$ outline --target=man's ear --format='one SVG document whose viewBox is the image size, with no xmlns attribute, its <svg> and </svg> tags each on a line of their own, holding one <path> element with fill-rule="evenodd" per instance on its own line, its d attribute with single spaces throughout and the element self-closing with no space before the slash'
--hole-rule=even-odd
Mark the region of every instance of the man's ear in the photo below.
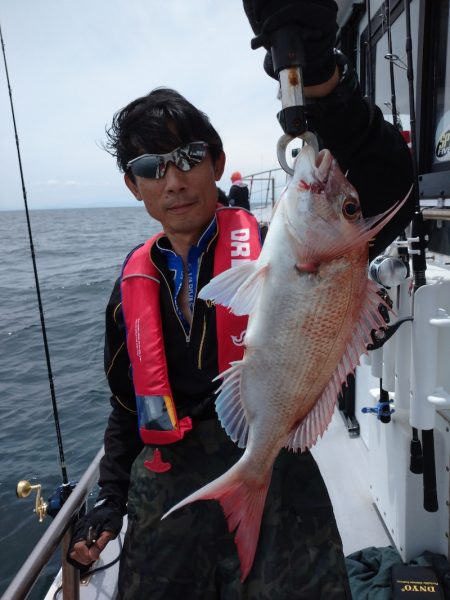
<svg viewBox="0 0 450 600">
<path fill-rule="evenodd" d="M 129 176 L 125 172 L 124 177 L 124 179 L 125 183 L 129 190 L 130 190 L 137 200 L 141 201 L 142 199 L 136 185 Z"/>
<path fill-rule="evenodd" d="M 221 179 L 225 167 L 226 157 L 225 152 L 224 154 L 223 150 L 216 161 L 215 160 L 214 166 L 215 180 L 218 181 Z"/>
</svg>

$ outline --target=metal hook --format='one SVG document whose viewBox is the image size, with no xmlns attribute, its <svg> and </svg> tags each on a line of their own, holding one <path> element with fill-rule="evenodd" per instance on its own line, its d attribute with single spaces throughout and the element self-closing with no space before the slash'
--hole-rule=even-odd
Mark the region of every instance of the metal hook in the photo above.
<svg viewBox="0 0 450 600">
<path fill-rule="evenodd" d="M 289 143 L 296 138 L 288 134 L 283 134 L 278 141 L 277 146 L 277 157 L 280 165 L 284 171 L 288 174 L 292 176 L 294 174 L 294 170 L 287 164 L 286 157 L 286 149 Z M 318 142 L 315 134 L 309 131 L 307 131 L 297 137 L 302 140 L 306 143 L 312 145 L 316 155 L 318 154 L 319 150 Z"/>
</svg>

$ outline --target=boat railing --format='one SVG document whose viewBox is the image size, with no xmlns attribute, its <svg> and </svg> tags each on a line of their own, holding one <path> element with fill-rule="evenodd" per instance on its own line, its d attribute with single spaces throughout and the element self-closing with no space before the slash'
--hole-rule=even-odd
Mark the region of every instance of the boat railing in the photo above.
<svg viewBox="0 0 450 600">
<path fill-rule="evenodd" d="M 62 577 L 62 597 L 66 600 L 79 600 L 79 586 L 80 578 L 79 571 L 67 562 L 65 558 L 70 543 L 73 521 L 85 503 L 88 495 L 97 482 L 99 473 L 99 464 L 104 452 L 103 447 L 97 454 L 46 531 L 15 576 L 2 596 L 1 600 L 22 600 L 27 597 L 34 586 L 40 574 L 51 558 L 56 549 L 61 545 Z"/>
<path fill-rule="evenodd" d="M 274 207 L 276 200 L 276 196 L 278 189 L 285 186 L 286 173 L 280 168 L 276 168 L 259 172 L 244 176 L 243 181 L 248 182 L 249 190 L 249 197 L 251 209 L 253 212 L 259 208 L 263 208 Z"/>
</svg>

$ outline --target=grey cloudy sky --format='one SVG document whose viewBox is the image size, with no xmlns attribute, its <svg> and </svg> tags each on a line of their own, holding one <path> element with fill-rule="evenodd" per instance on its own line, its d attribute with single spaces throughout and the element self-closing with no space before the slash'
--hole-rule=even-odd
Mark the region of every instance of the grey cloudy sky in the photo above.
<svg viewBox="0 0 450 600">
<path fill-rule="evenodd" d="M 281 103 L 276 98 L 277 84 L 264 73 L 262 66 L 264 50 L 250 50 L 251 30 L 239 0 L 78 0 L 0 0 L 0 20 L 6 51 L 22 157 L 29 208 L 47 208 L 134 205 L 135 201 L 124 185 L 114 159 L 101 148 L 105 130 L 115 112 L 132 100 L 159 86 L 172 86 L 210 116 L 212 122 L 222 136 L 227 156 L 225 173 L 219 185 L 227 191 L 230 185 L 230 175 L 235 169 L 245 174 L 277 167 L 276 143 L 282 132 L 276 118 Z M 0 209 L 22 209 L 23 201 L 5 71 L 3 61 L 0 67 Z"/>
</svg>

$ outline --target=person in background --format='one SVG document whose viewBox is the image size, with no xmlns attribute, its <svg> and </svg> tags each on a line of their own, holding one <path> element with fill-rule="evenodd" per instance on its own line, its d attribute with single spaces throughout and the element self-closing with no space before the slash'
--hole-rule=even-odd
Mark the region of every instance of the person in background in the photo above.
<svg viewBox="0 0 450 600">
<path fill-rule="evenodd" d="M 228 196 L 229 200 L 229 205 L 244 208 L 250 212 L 249 191 L 247 184 L 242 180 L 242 176 L 240 172 L 237 171 L 232 173 L 231 178 L 232 185 L 231 185 Z"/>
<path fill-rule="evenodd" d="M 198 292 L 216 274 L 230 267 L 232 257 L 231 232 L 247 230 L 250 259 L 256 258 L 260 250 L 260 234 L 256 218 L 243 208 L 219 206 L 217 184 L 224 172 L 225 156 L 221 139 L 206 115 L 173 89 L 159 88 L 133 101 L 115 115 L 109 133 L 109 150 L 116 158 L 128 189 L 161 224 L 161 232 L 128 254 L 106 311 L 105 370 L 111 390 L 111 411 L 104 437 L 105 454 L 101 461 L 97 505 L 76 523 L 67 558 L 81 568 L 97 560 L 105 545 L 121 531 L 123 514 L 128 513 L 128 525 L 121 557 L 118 587 L 118 600 L 347 600 L 351 599 L 341 540 L 324 480 L 310 452 L 294 453 L 283 449 L 276 460 L 262 520 L 259 542 L 253 567 L 245 581 L 241 582 L 238 554 L 220 505 L 212 500 L 192 503 L 162 521 L 161 518 L 174 504 L 223 473 L 240 458 L 242 451 L 225 435 L 214 409 L 215 392 L 220 384 L 216 377 L 233 361 L 243 357 L 243 346 L 230 344 L 230 333 L 240 340 L 247 321 L 198 298 Z M 345 58 L 333 52 L 337 7 L 333 0 L 275 0 L 246 0 L 243 5 L 256 35 L 267 27 L 280 27 L 298 21 L 305 51 L 304 81 L 310 120 L 325 147 L 330 149 L 358 191 L 364 217 L 381 213 L 406 196 L 412 181 L 411 155 L 399 132 L 383 119 L 381 111 L 363 98 L 355 76 Z M 408 224 L 414 210 L 408 201 L 377 237 L 371 248 L 372 255 L 384 249 Z"/>
<path fill-rule="evenodd" d="M 222 204 L 224 206 L 229 206 L 229 200 L 227 195 L 225 191 L 218 187 L 218 202 Z"/>
</svg>

